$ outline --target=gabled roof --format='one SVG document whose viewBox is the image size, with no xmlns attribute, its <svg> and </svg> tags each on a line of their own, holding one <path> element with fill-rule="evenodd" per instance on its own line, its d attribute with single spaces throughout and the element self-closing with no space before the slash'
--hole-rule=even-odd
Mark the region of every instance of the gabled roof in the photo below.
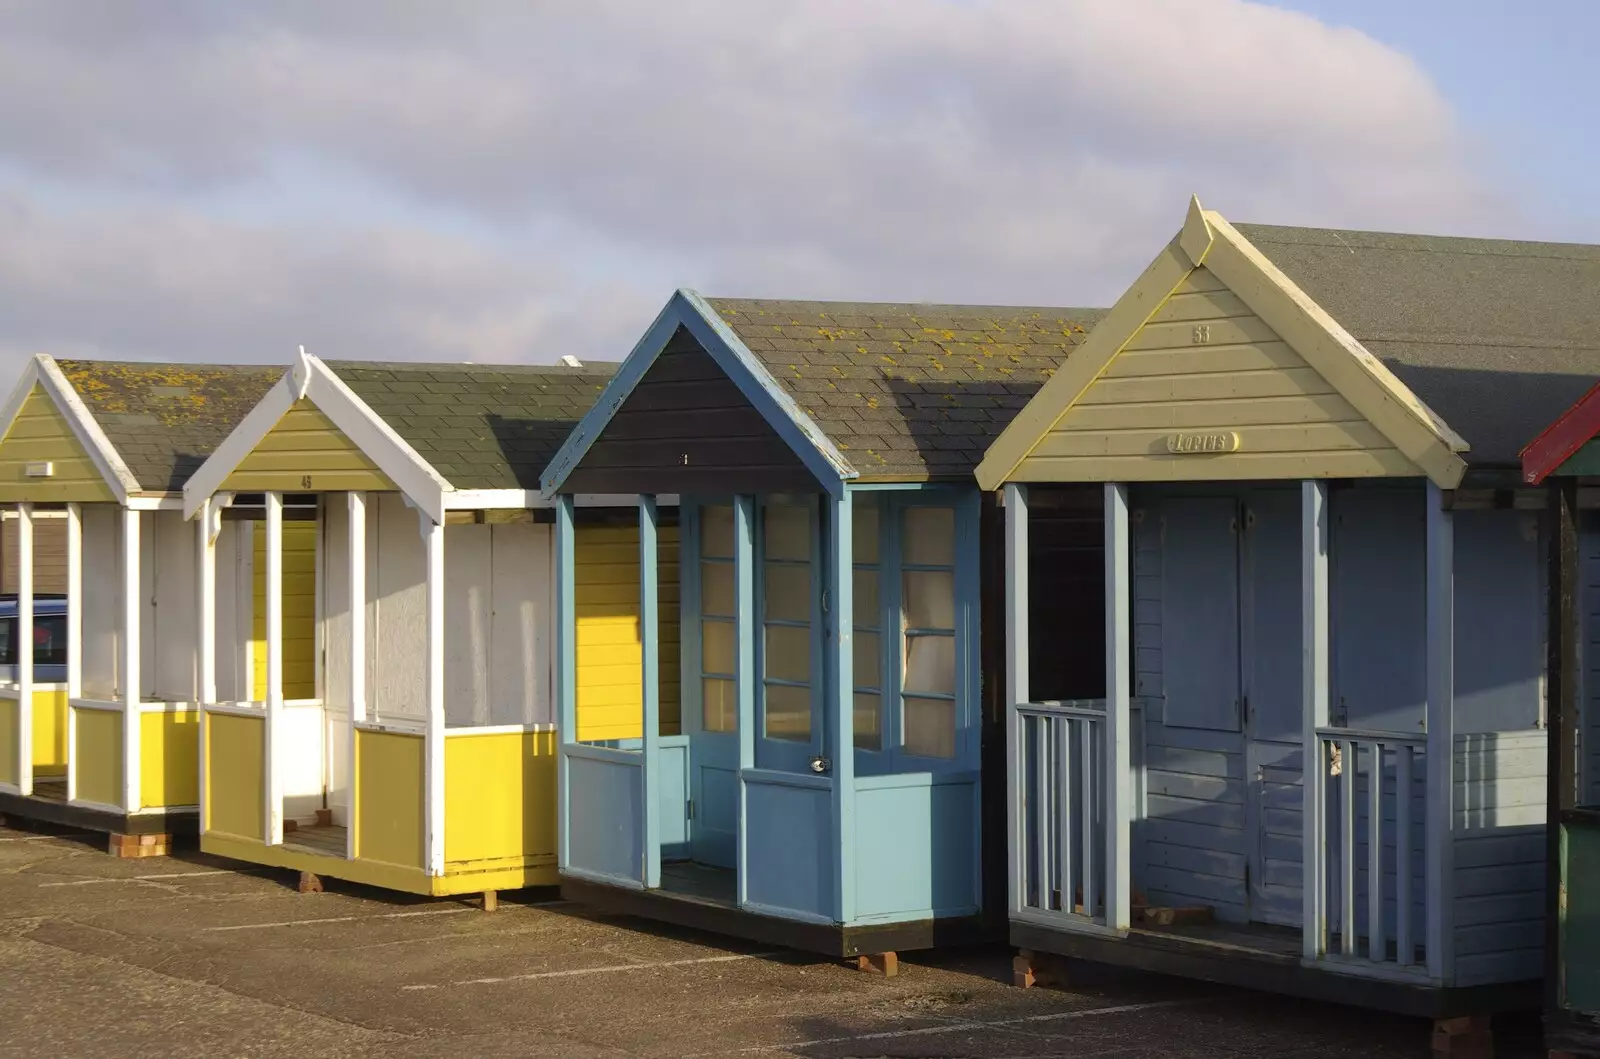
<svg viewBox="0 0 1600 1059">
<path fill-rule="evenodd" d="M 1600 433 L 1600 382 L 1587 391 L 1583 397 L 1531 441 L 1521 452 L 1524 482 L 1538 484 L 1551 474 L 1560 471 L 1562 466 Z"/>
</svg>

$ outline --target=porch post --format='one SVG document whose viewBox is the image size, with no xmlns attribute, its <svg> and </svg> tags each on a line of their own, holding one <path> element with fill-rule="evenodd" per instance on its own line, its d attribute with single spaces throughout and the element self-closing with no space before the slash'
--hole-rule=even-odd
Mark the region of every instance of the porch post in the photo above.
<svg viewBox="0 0 1600 1059">
<path fill-rule="evenodd" d="M 832 760 L 832 803 L 837 861 L 835 868 L 835 920 L 846 925 L 855 919 L 855 869 L 856 835 L 854 826 L 853 629 L 853 494 L 847 486 L 839 498 L 833 501 L 829 529 L 832 544 L 826 551 L 833 561 L 828 573 L 827 593 L 832 605 L 832 634 L 828 646 L 833 693 L 824 697 L 825 709 L 832 708 L 836 714 L 830 730 L 833 744 L 823 750 Z"/>
<path fill-rule="evenodd" d="M 641 818 L 644 847 L 641 865 L 643 886 L 652 890 L 660 887 L 660 805 L 657 793 L 659 754 L 659 718 L 660 696 L 659 680 L 658 519 L 656 499 L 652 493 L 638 496 L 639 536 L 642 738 Z"/>
<path fill-rule="evenodd" d="M 1444 506 L 1444 491 L 1430 480 L 1426 498 L 1427 566 L 1426 638 L 1427 644 L 1425 889 L 1427 916 L 1426 954 L 1429 977 L 1449 983 L 1454 978 L 1453 894 L 1453 790 L 1454 786 L 1453 649 L 1454 580 L 1453 575 L 1453 513 Z"/>
<path fill-rule="evenodd" d="M 19 790 L 24 797 L 33 794 L 34 588 L 33 504 L 25 501 L 17 504 L 18 528 L 18 567 L 16 645 L 18 698 L 17 773 Z"/>
<path fill-rule="evenodd" d="M 755 690 L 758 677 L 755 662 L 755 639 L 759 626 L 755 608 L 754 577 L 754 542 L 755 496 L 739 494 L 733 501 L 735 621 L 735 674 L 737 714 L 736 725 L 738 744 L 737 895 L 741 907 L 748 902 L 748 861 L 746 772 L 755 767 Z"/>
<path fill-rule="evenodd" d="M 554 690 L 559 743 L 564 748 L 577 742 L 576 695 L 574 528 L 573 498 L 571 494 L 560 494 L 555 498 L 551 580 L 554 588 Z M 558 869 L 565 870 L 570 866 L 570 812 L 569 769 L 565 752 L 558 753 Z"/>
<path fill-rule="evenodd" d="M 444 875 L 445 855 L 445 770 L 444 749 L 445 727 L 444 675 L 445 626 L 444 619 L 444 542 L 445 526 L 420 515 L 423 522 L 426 563 L 426 643 L 425 826 L 425 861 L 429 875 Z"/>
<path fill-rule="evenodd" d="M 70 803 L 77 798 L 76 779 L 76 711 L 72 703 L 82 695 L 82 520 L 81 506 L 76 503 L 68 503 L 66 511 L 67 612 L 66 617 L 67 651 L 66 688 L 68 702 L 67 717 L 67 798 Z"/>
<path fill-rule="evenodd" d="M 208 757 L 206 746 L 210 721 L 205 709 L 216 702 L 216 575 L 214 523 L 221 510 L 216 497 L 203 501 L 196 518 L 197 592 L 197 682 L 198 718 L 200 725 L 196 763 L 199 827 L 202 836 L 209 828 L 209 811 L 207 807 Z"/>
<path fill-rule="evenodd" d="M 1130 759 L 1131 733 L 1130 701 L 1131 695 L 1131 621 L 1129 584 L 1131 571 L 1127 486 L 1120 483 L 1107 483 L 1104 489 L 1105 613 L 1106 639 L 1106 686 L 1105 871 L 1105 926 L 1126 931 L 1131 923 Z"/>
<path fill-rule="evenodd" d="M 1022 768 L 1018 706 L 1030 700 L 1029 562 L 1028 505 L 1027 486 L 1008 482 L 1003 490 L 1006 629 L 1006 691 L 1005 714 L 1008 859 L 1007 901 L 1009 913 L 1017 913 L 1023 905 L 1022 887 L 1024 882 L 1023 858 L 1026 849 L 1024 793 L 1026 789 Z"/>
<path fill-rule="evenodd" d="M 366 674 L 366 569 L 366 493 L 352 491 L 347 494 L 348 534 L 347 540 L 349 631 L 349 703 L 347 755 L 346 857 L 354 860 L 359 848 L 357 817 L 357 725 L 367 719 L 365 678 Z"/>
<path fill-rule="evenodd" d="M 280 492 L 266 492 L 265 497 L 266 530 L 264 583 L 265 589 L 265 643 L 266 657 L 265 742 L 266 771 L 265 842 L 269 845 L 280 845 L 283 838 L 283 804 L 279 738 L 284 695 L 283 684 L 283 598 L 282 594 L 283 498 Z"/>
<path fill-rule="evenodd" d="M 1302 955 L 1310 961 L 1325 955 L 1327 942 L 1326 896 L 1326 796 L 1322 743 L 1315 732 L 1329 724 L 1329 532 L 1327 483 L 1319 480 L 1302 481 L 1301 571 L 1302 575 L 1302 716 L 1303 736 L 1302 835 L 1303 892 Z"/>
<path fill-rule="evenodd" d="M 141 512 L 124 506 L 121 510 L 122 531 L 123 603 L 120 670 L 123 711 L 123 778 L 122 807 L 128 814 L 142 809 L 141 778 L 141 641 L 143 602 L 141 579 Z"/>
</svg>

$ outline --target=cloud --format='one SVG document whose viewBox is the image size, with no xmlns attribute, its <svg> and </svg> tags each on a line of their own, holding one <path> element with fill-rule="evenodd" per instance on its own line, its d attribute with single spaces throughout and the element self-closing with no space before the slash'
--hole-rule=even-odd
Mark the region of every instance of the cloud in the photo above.
<svg viewBox="0 0 1600 1059">
<path fill-rule="evenodd" d="M 0 164 L 11 170 L 27 233 L 57 292 L 23 305 L 26 326 L 62 341 L 205 349 L 316 324 L 325 333 L 406 355 L 554 358 L 559 342 L 620 356 L 674 286 L 756 295 L 1084 304 L 1111 300 L 1178 225 L 1188 192 L 1240 219 L 1484 233 L 1479 217 L 1508 215 L 1471 175 L 1450 107 L 1413 61 L 1354 30 L 1243 0 L 688 0 L 592 0 L 582 5 L 367 3 L 167 4 L 156 17 L 103 3 L 0 6 Z M 302 182 L 286 206 L 283 167 L 302 159 L 373 190 L 391 216 L 353 222 Z M 31 268 L 0 248 L 0 309 L 23 299 Z M 143 297 L 71 281 L 69 259 L 99 274 L 130 273 Z M 217 196 L 265 203 L 255 225 L 213 215 Z M 138 234 L 152 222 L 208 267 L 182 262 Z"/>
</svg>

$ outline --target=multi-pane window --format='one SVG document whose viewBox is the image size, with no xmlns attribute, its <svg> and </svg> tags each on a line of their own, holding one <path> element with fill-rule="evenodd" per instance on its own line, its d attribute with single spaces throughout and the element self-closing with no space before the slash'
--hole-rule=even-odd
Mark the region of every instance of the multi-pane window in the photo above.
<svg viewBox="0 0 1600 1059">
<path fill-rule="evenodd" d="M 733 509 L 726 505 L 708 505 L 700 509 L 700 559 L 702 727 L 707 732 L 734 732 L 737 728 L 736 673 L 737 638 L 734 563 Z"/>
<path fill-rule="evenodd" d="M 762 508 L 763 688 L 763 730 L 766 738 L 803 742 L 811 740 L 812 701 L 813 511 L 811 504 L 768 500 Z"/>
<path fill-rule="evenodd" d="M 906 752 L 915 756 L 946 758 L 955 756 L 956 714 L 955 555 L 955 514 L 952 508 L 912 506 L 903 510 L 901 561 L 902 744 Z"/>
<path fill-rule="evenodd" d="M 852 551 L 854 560 L 853 583 L 853 673 L 854 677 L 853 720 L 854 744 L 857 748 L 875 751 L 883 750 L 883 649 L 880 593 L 882 574 L 880 544 L 881 511 L 876 495 L 862 494 L 853 503 Z"/>
</svg>

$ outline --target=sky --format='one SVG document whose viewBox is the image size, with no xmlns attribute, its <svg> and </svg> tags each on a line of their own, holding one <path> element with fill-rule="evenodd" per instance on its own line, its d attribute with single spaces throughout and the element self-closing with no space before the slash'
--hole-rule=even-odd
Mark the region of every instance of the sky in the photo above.
<svg viewBox="0 0 1600 1059">
<path fill-rule="evenodd" d="M 1586 52 L 1600 36 L 1600 5 L 1590 0 L 1280 0 L 583 0 L 472 0 L 450 5 L 414 0 L 172 0 L 156 6 L 114 0 L 0 0 L 0 374 L 35 352 L 120 359 L 287 363 L 298 345 L 327 358 L 531 363 L 622 359 L 676 287 L 727 296 L 1083 306 L 1110 304 L 1180 226 L 1191 193 L 1232 220 L 1600 243 L 1593 174 L 1599 170 L 1600 69 Z"/>
</svg>

